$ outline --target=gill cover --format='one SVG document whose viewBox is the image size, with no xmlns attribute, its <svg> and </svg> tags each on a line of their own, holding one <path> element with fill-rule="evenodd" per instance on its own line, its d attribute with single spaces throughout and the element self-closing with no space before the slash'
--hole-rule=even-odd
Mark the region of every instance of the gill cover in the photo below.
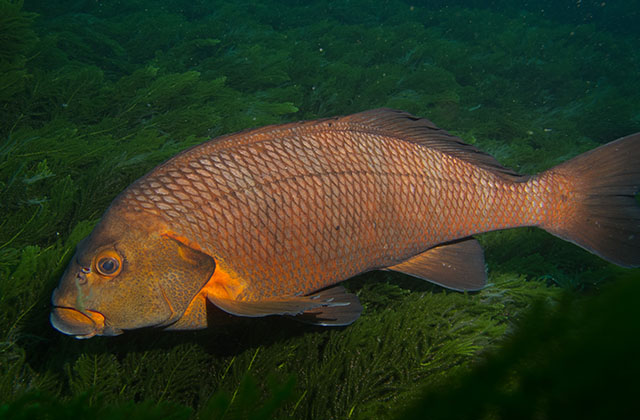
<svg viewBox="0 0 640 420">
<path fill-rule="evenodd" d="M 161 275 L 160 283 L 164 294 L 172 309 L 172 316 L 162 324 L 166 325 L 176 321 L 182 316 L 193 299 L 209 280 L 215 271 L 215 262 L 213 258 L 192 246 L 183 238 L 171 233 L 160 235 L 164 242 L 164 246 L 171 251 L 166 254 L 169 258 L 164 258 L 159 261 L 158 271 Z"/>
</svg>

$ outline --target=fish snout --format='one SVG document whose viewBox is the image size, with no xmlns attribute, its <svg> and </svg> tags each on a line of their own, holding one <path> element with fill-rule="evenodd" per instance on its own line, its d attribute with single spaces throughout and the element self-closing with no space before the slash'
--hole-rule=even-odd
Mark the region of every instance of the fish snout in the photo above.
<svg viewBox="0 0 640 420">
<path fill-rule="evenodd" d="M 122 334 L 122 330 L 117 329 L 105 324 L 105 316 L 99 312 L 91 310 L 85 310 L 81 311 L 64 304 L 63 299 L 59 299 L 58 288 L 53 293 L 52 299 L 53 307 L 50 317 L 50 322 L 53 327 L 64 334 L 72 335 L 80 339 L 90 338 L 96 335 L 110 336 Z"/>
</svg>

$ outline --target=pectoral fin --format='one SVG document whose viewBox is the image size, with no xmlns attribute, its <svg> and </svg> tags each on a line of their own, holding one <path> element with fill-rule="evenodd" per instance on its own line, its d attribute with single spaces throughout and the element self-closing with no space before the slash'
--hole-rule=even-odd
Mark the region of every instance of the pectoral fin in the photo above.
<svg viewBox="0 0 640 420">
<path fill-rule="evenodd" d="M 222 298 L 215 296 L 206 296 L 212 303 L 227 313 L 238 316 L 251 317 L 262 317 L 272 315 L 285 315 L 292 316 L 301 321 L 321 325 L 348 325 L 357 319 L 362 309 L 356 296 L 352 294 L 347 293 L 343 287 L 340 286 L 323 290 L 317 293 L 306 296 L 290 296 L 281 298 L 255 301 L 240 301 Z"/>
<path fill-rule="evenodd" d="M 301 314 L 294 317 L 297 321 L 322 326 L 344 326 L 349 325 L 355 321 L 360 315 L 363 309 L 356 294 L 347 293 L 343 286 L 338 286 L 332 288 L 323 290 L 312 296 L 318 296 L 324 300 L 333 299 L 332 302 L 340 304 L 329 305 L 320 307 L 305 311 Z"/>
<path fill-rule="evenodd" d="M 482 248 L 475 239 L 466 239 L 459 241 L 434 247 L 402 263 L 387 268 L 387 269 L 404 273 L 439 285 L 451 289 L 461 291 L 474 291 L 482 289 L 486 284 L 487 278 Z"/>
</svg>

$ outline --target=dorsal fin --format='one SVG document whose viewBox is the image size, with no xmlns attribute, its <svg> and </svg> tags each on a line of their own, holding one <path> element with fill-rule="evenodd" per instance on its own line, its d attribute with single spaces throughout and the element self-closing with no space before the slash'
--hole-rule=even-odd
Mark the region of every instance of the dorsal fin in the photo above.
<svg viewBox="0 0 640 420">
<path fill-rule="evenodd" d="M 438 127 L 428 119 L 416 117 L 406 112 L 385 108 L 379 108 L 347 116 L 331 118 L 317 121 L 318 124 L 329 124 L 336 128 L 341 126 L 350 127 L 357 130 L 399 138 L 403 140 L 419 144 L 424 146 L 461 159 L 496 173 L 521 180 L 525 177 L 509 169 L 504 167 L 492 156 L 466 143 L 461 139 Z"/>
<path fill-rule="evenodd" d="M 275 136 L 282 137 L 282 133 L 291 130 L 312 130 L 320 128 L 327 131 L 349 131 L 364 132 L 389 137 L 422 145 L 468 162 L 514 181 L 523 181 L 529 178 L 503 166 L 492 156 L 466 143 L 461 139 L 438 127 L 428 119 L 417 117 L 403 111 L 386 108 L 380 108 L 349 115 L 272 125 L 242 131 L 218 137 L 209 141 L 208 144 L 216 144 L 223 149 L 226 142 L 229 147 L 235 147 L 237 140 L 241 138 L 248 142 L 255 141 L 264 136 Z M 179 155 L 194 153 L 202 145 L 197 145 L 183 151 Z"/>
</svg>

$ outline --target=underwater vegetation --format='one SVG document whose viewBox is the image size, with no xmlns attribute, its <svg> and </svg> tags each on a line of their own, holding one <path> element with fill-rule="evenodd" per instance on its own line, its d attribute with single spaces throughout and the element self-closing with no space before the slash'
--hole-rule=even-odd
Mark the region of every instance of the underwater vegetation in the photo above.
<svg viewBox="0 0 640 420">
<path fill-rule="evenodd" d="M 634 301 L 638 272 L 614 267 L 572 245 L 530 228 L 479 236 L 486 253 L 490 286 L 477 294 L 457 294 L 392 273 L 370 272 L 345 284 L 366 306 L 362 317 L 350 328 L 326 330 L 282 319 L 232 320 L 217 330 L 168 334 L 153 330 L 128 333 L 116 338 L 78 341 L 55 332 L 49 325 L 50 296 L 77 244 L 90 231 L 113 198 L 133 180 L 181 150 L 221 134 L 273 123 L 350 113 L 381 106 L 399 108 L 426 117 L 499 159 L 503 164 L 526 174 L 540 171 L 609 140 L 640 130 L 640 33 L 622 25 L 638 11 L 589 1 L 573 14 L 551 2 L 530 2 L 528 10 L 514 7 L 488 8 L 479 2 L 406 3 L 394 0 L 373 6 L 371 2 L 247 2 L 171 1 L 57 2 L 0 0 L 0 414 L 0 418 L 67 418 L 72 415 L 100 418 L 390 418 L 428 413 L 434 418 L 508 418 L 532 412 L 538 418 L 555 418 L 598 399 L 614 418 L 631 398 L 620 387 L 638 368 Z M 599 411 L 583 412 L 595 419 Z"/>
<path fill-rule="evenodd" d="M 637 413 L 636 407 L 623 401 L 632 401 L 637 389 L 635 384 L 640 370 L 640 364 L 631 362 L 640 348 L 640 339 L 637 320 L 640 316 L 640 310 L 635 302 L 640 290 L 637 276 L 616 277 L 617 283 L 607 285 L 601 295 L 580 299 L 567 294 L 555 305 L 539 303 L 523 318 L 518 331 L 505 340 L 500 349 L 489 355 L 470 370 L 465 369 L 423 390 L 423 397 L 402 415 L 402 419 L 537 419 L 541 418 L 558 419 L 574 418 L 589 419 L 616 418 L 634 418 Z"/>
</svg>

